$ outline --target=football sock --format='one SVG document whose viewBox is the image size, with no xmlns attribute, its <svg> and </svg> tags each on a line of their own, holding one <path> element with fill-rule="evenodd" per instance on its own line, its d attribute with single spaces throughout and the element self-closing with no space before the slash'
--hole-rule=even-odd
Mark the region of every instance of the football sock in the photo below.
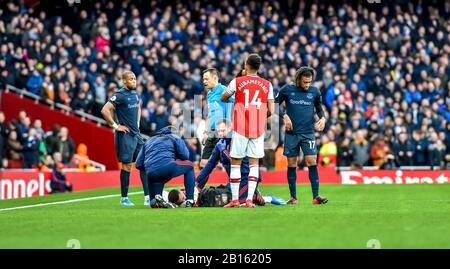
<svg viewBox="0 0 450 269">
<path fill-rule="evenodd" d="M 240 165 L 231 165 L 230 178 L 230 186 L 232 194 L 232 200 L 238 200 L 239 196 L 239 187 L 241 179 L 241 176 Z"/>
<path fill-rule="evenodd" d="M 313 165 L 315 166 L 310 166 L 308 167 L 309 173 L 309 177 L 311 184 L 313 199 L 319 195 L 319 179 L 317 165 Z"/>
<path fill-rule="evenodd" d="M 127 197 L 128 193 L 129 183 L 130 172 L 123 170 L 121 170 L 120 173 L 121 192 L 121 197 Z"/>
<path fill-rule="evenodd" d="M 188 200 L 192 200 L 194 199 L 194 195 L 195 181 L 194 169 L 193 168 L 184 174 L 184 184 L 186 192 L 186 197 Z"/>
<path fill-rule="evenodd" d="M 257 165 L 251 165 L 248 179 L 248 191 L 247 200 L 249 200 L 253 201 L 253 196 L 257 186 L 259 174 L 259 166 Z"/>
<path fill-rule="evenodd" d="M 289 188 L 291 197 L 292 197 L 295 199 L 297 199 L 296 192 L 296 167 L 288 167 L 288 171 L 287 172 Z"/>
<path fill-rule="evenodd" d="M 248 192 L 248 180 L 244 178 L 242 178 L 239 187 L 239 201 L 243 200 L 245 202 L 246 198 L 247 200 Z"/>
<path fill-rule="evenodd" d="M 145 172 L 146 171 L 140 171 L 140 177 L 142 184 L 145 197 L 146 196 L 150 195 L 149 194 L 148 181 L 147 176 Z"/>
</svg>

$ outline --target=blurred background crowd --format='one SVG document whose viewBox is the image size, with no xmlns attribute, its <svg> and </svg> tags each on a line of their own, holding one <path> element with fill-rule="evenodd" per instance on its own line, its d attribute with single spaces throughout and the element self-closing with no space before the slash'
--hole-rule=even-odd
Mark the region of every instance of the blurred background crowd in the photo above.
<svg viewBox="0 0 450 269">
<path fill-rule="evenodd" d="M 260 53 L 264 61 L 260 75 L 273 83 L 275 94 L 281 86 L 292 82 L 297 68 L 308 64 L 317 70 L 315 85 L 321 90 L 328 123 L 323 133 L 317 135 L 317 144 L 320 149 L 319 159 L 322 166 L 350 166 L 357 167 L 372 165 L 387 169 L 402 166 L 433 166 L 448 169 L 450 161 L 450 68 L 449 64 L 450 42 L 450 1 L 399 1 L 388 5 L 357 1 L 239 1 L 80 1 L 62 1 L 45 8 L 44 1 L 7 1 L 0 2 L 0 91 L 8 84 L 25 89 L 51 102 L 62 103 L 75 109 L 99 116 L 101 107 L 121 84 L 120 75 L 125 70 L 132 70 L 138 77 L 137 90 L 143 101 L 143 113 L 140 126 L 143 133 L 150 135 L 165 126 L 184 119 L 183 108 L 194 109 L 194 96 L 205 96 L 201 71 L 212 66 L 221 72 L 220 82 L 226 86 L 243 66 L 243 61 L 250 52 Z M 40 141 L 47 141 L 45 133 L 39 127 L 39 120 L 20 116 L 15 122 L 5 123 L 0 112 L 2 156 L 4 160 L 22 158 L 26 167 L 30 166 L 26 152 L 31 136 Z M 198 161 L 201 151 L 198 134 L 205 119 L 201 109 L 193 111 L 193 126 L 188 127 L 195 138 L 185 139 L 190 148 L 192 161 Z M 282 153 L 283 134 L 279 140 L 273 138 L 272 147 L 267 149 L 263 165 L 268 169 L 285 169 Z M 60 139 L 66 136 L 67 128 L 51 132 Z M 61 146 L 46 145 L 49 155 L 59 150 Z M 66 144 L 75 153 L 75 145 Z"/>
</svg>

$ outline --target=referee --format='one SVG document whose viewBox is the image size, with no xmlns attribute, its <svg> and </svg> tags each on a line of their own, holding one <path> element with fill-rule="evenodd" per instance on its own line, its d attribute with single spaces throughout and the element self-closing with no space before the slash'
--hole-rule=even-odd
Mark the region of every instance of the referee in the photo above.
<svg viewBox="0 0 450 269">
<path fill-rule="evenodd" d="M 140 100 L 135 90 L 136 86 L 136 77 L 134 73 L 130 71 L 125 71 L 122 75 L 122 81 L 124 86 L 117 91 L 102 108 L 101 112 L 104 118 L 112 127 L 115 131 L 115 144 L 117 157 L 118 161 L 122 163 L 122 168 L 120 172 L 121 192 L 121 200 L 120 205 L 127 206 L 135 206 L 128 198 L 128 192 L 132 163 L 136 161 L 138 154 L 144 143 L 144 140 L 141 135 L 139 129 L 139 125 L 141 113 Z M 144 191 L 144 205 L 150 205 L 149 193 L 148 189 L 146 173 L 141 171 L 140 176 Z M 118 123 L 113 120 L 112 110 L 116 112 Z"/>
<path fill-rule="evenodd" d="M 206 129 L 203 135 L 202 142 L 204 146 L 201 158 L 200 167 L 202 169 L 208 161 L 218 141 L 218 137 L 216 133 L 216 123 L 224 119 L 228 119 L 231 123 L 232 102 L 233 104 L 235 99 L 229 99 L 228 103 L 222 102 L 221 97 L 222 93 L 226 90 L 226 86 L 219 83 L 220 75 L 217 69 L 209 68 L 203 71 L 203 83 L 207 94 L 206 94 L 208 110 L 208 115 L 206 121 Z"/>
</svg>

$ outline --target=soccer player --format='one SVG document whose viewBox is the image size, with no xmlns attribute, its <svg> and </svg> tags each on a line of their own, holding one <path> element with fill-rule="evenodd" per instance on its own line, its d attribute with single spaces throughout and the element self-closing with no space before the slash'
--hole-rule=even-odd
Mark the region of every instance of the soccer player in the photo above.
<svg viewBox="0 0 450 269">
<path fill-rule="evenodd" d="M 194 190 L 195 186 L 194 169 L 194 164 L 189 161 L 189 151 L 184 141 L 179 137 L 173 134 L 169 128 L 164 127 L 148 140 L 141 149 L 137 158 L 136 164 L 136 168 L 145 173 L 146 173 L 151 200 L 150 205 L 157 208 L 161 202 L 164 206 L 164 201 L 156 198 L 162 197 L 164 185 L 173 178 L 184 174 L 184 183 L 186 191 L 187 200 L 186 207 L 193 207 L 194 203 Z"/>
<path fill-rule="evenodd" d="M 221 101 L 226 102 L 231 96 L 235 97 L 232 140 L 230 153 L 231 159 L 230 184 L 232 195 L 232 201 L 224 207 L 240 207 L 239 198 L 239 187 L 241 179 L 241 163 L 243 158 L 248 156 L 250 169 L 248 179 L 248 194 L 246 202 L 246 207 L 251 208 L 255 207 L 252 200 L 257 184 L 259 176 L 259 159 L 264 157 L 264 137 L 267 118 L 273 112 L 274 106 L 273 88 L 271 83 L 256 74 L 259 69 L 262 61 L 260 56 L 256 54 L 250 54 L 246 60 L 245 65 L 245 75 L 233 79 L 222 96 Z"/>
<path fill-rule="evenodd" d="M 218 140 L 216 130 L 216 122 L 221 119 L 225 118 L 231 121 L 231 106 L 229 107 L 234 101 L 232 98 L 228 100 L 228 105 L 226 102 L 222 102 L 221 98 L 222 94 L 227 88 L 219 82 L 220 76 L 219 71 L 213 68 L 208 68 L 203 73 L 203 82 L 207 95 L 208 115 L 206 121 L 206 128 L 202 140 L 204 147 L 202 154 L 200 165 L 202 169 L 206 164 L 211 155 Z"/>
<path fill-rule="evenodd" d="M 129 206 L 135 206 L 128 198 L 128 193 L 131 169 L 144 142 L 139 130 L 139 125 L 141 113 L 140 99 L 136 91 L 136 77 L 134 73 L 130 71 L 125 71 L 122 75 L 122 81 L 124 86 L 117 91 L 102 108 L 101 113 L 110 126 L 115 130 L 115 135 L 114 133 L 116 153 L 118 161 L 122 163 L 122 168 L 120 172 L 121 192 L 121 200 L 120 205 Z M 144 172 L 140 172 L 140 176 L 144 191 L 144 205 L 149 205 L 150 202 L 146 176 Z M 112 111 L 115 111 L 117 117 L 118 123 L 114 122 Z"/>
<path fill-rule="evenodd" d="M 291 199 L 287 202 L 290 204 L 298 204 L 296 192 L 296 174 L 297 160 L 299 153 L 299 148 L 301 148 L 304 154 L 304 158 L 309 171 L 309 179 L 311 184 L 313 196 L 312 204 L 326 204 L 329 199 L 319 196 L 319 179 L 317 167 L 317 152 L 315 140 L 315 130 L 322 131 L 325 126 L 325 119 L 322 107 L 322 98 L 319 90 L 311 84 L 315 77 L 315 70 L 310 67 L 302 67 L 297 70 L 295 78 L 295 84 L 288 84 L 282 87 L 278 93 L 275 101 L 281 105 L 284 101 L 286 105 L 286 114 L 281 115 L 285 122 L 285 137 L 283 154 L 288 158 L 288 169 L 287 174 Z M 319 119 L 316 123 L 314 118 L 315 110 Z"/>
</svg>

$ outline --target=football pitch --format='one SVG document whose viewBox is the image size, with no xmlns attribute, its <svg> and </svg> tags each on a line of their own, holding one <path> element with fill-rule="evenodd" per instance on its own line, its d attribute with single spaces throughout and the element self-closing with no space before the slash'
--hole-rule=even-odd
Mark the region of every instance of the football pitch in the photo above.
<svg viewBox="0 0 450 269">
<path fill-rule="evenodd" d="M 179 249 L 208 248 L 244 249 L 251 248 L 265 249 L 276 248 L 352 248 L 361 249 L 374 248 L 450 248 L 450 184 L 434 185 L 321 185 L 321 193 L 330 199 L 327 205 L 312 205 L 310 185 L 298 185 L 299 206 L 284 206 L 268 205 L 254 209 L 240 208 L 231 208 L 153 209 L 143 206 L 143 196 L 140 192 L 142 188 L 131 188 L 129 197 L 137 205 L 134 207 L 119 207 L 119 188 L 101 189 L 93 191 L 0 201 L 0 248 L 67 248 L 75 238 L 81 248 L 175 248 Z M 286 199 L 288 194 L 288 185 L 262 185 L 260 189 L 263 195 L 272 194 Z M 52 203 L 45 206 L 34 205 Z"/>
</svg>

